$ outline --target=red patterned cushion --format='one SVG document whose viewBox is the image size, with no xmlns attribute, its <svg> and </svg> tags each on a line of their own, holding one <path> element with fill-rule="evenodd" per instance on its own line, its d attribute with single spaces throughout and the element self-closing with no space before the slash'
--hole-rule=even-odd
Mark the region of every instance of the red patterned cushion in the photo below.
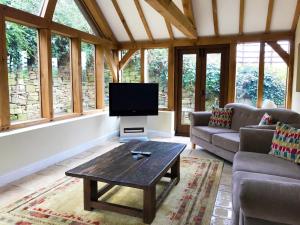
<svg viewBox="0 0 300 225">
<path fill-rule="evenodd" d="M 230 108 L 213 108 L 212 112 L 212 116 L 210 117 L 209 126 L 215 127 L 230 128 L 231 126 L 232 116 L 233 110 Z"/>
<path fill-rule="evenodd" d="M 265 113 L 262 118 L 259 124 L 259 126 L 266 125 L 271 125 L 272 123 L 272 117 L 267 113 Z"/>
</svg>

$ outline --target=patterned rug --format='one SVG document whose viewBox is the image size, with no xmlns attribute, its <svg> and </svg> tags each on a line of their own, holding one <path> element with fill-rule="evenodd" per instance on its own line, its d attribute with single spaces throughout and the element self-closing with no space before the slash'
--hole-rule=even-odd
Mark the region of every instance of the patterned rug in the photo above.
<svg viewBox="0 0 300 225">
<path fill-rule="evenodd" d="M 122 225 L 132 225 L 143 224 L 142 219 L 111 212 L 95 210 L 91 212 L 83 210 L 83 190 L 82 179 L 64 177 L 51 186 L 46 188 L 41 189 L 34 193 L 21 199 L 14 203 L 0 210 L 0 224 L 7 225 L 13 224 L 20 225 L 42 224 L 51 225 L 85 225 L 89 224 L 96 225 L 107 225 L 111 224 Z M 165 225 L 170 224 L 174 225 L 185 224 L 206 225 L 210 224 L 210 220 L 215 201 L 223 166 L 223 161 L 191 157 L 182 157 L 181 162 L 181 179 L 178 185 L 173 188 L 156 213 L 156 218 L 152 224 L 159 225 Z M 142 208 L 143 198 L 142 192 L 136 189 L 116 186 L 100 199 L 110 202 L 122 204 L 134 207 Z M 159 194 L 167 180 L 162 180 L 157 187 L 157 194 Z M 98 183 L 100 186 L 105 184 Z"/>
</svg>

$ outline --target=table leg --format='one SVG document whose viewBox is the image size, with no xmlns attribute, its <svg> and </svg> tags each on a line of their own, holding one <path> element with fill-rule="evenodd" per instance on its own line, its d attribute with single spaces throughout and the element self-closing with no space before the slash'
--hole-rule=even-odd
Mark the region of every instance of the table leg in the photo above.
<svg viewBox="0 0 300 225">
<path fill-rule="evenodd" d="M 84 209 L 90 211 L 94 209 L 91 206 L 91 201 L 97 201 L 97 196 L 98 188 L 97 181 L 95 181 L 88 179 L 83 179 L 84 181 Z"/>
<path fill-rule="evenodd" d="M 180 180 L 180 156 L 178 156 L 176 161 L 171 168 L 171 178 L 172 180 L 177 178 L 177 180 L 176 184 L 178 184 Z"/>
<path fill-rule="evenodd" d="M 149 224 L 154 220 L 156 212 L 156 186 L 154 185 L 146 189 L 144 189 L 144 199 L 143 214 L 143 218 L 145 223 Z"/>
</svg>

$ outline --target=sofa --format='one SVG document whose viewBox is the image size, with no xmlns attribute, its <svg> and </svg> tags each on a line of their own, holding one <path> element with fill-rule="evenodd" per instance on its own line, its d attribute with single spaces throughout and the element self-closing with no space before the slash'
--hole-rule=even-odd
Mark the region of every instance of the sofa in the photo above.
<svg viewBox="0 0 300 225">
<path fill-rule="evenodd" d="M 240 150 L 235 154 L 233 162 L 233 181 L 232 186 L 233 206 L 232 225 L 300 225 L 300 166 L 290 161 L 273 156 L 268 154 L 271 145 L 274 132 L 273 130 L 268 130 L 249 128 L 241 128 L 240 135 Z M 298 124 L 297 128 L 300 128 Z"/>
<path fill-rule="evenodd" d="M 300 114 L 286 109 L 258 109 L 254 107 L 243 104 L 235 103 L 230 103 L 225 106 L 225 108 L 233 108 L 232 123 L 230 129 L 208 126 L 209 120 L 211 116 L 211 112 L 194 112 L 190 114 L 190 139 L 193 146 L 198 145 L 210 152 L 232 162 L 235 154 L 238 152 L 240 144 L 240 128 L 245 127 L 250 127 L 254 129 L 275 129 L 275 125 L 258 126 L 259 123 L 264 114 L 267 113 L 272 116 L 274 122 L 280 121 L 289 124 L 300 124 Z"/>
</svg>

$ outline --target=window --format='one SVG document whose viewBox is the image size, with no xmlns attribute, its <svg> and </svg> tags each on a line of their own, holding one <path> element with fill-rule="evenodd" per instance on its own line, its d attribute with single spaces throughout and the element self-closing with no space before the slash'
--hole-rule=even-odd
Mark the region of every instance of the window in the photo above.
<svg viewBox="0 0 300 225">
<path fill-rule="evenodd" d="M 286 85 L 288 73 L 288 66 L 283 60 L 273 49 L 267 43 L 265 46 L 265 64 L 264 79 L 263 100 L 270 100 L 274 102 L 279 108 L 284 108 L 286 104 Z M 289 51 L 289 41 L 281 41 L 283 42 L 278 42 L 285 51 Z"/>
<path fill-rule="evenodd" d="M 86 43 L 83 42 L 81 46 L 81 50 L 82 72 L 82 88 L 83 106 L 83 110 L 87 111 L 89 110 L 96 109 L 96 92 L 95 71 L 95 50 L 94 45 Z"/>
<path fill-rule="evenodd" d="M 141 79 L 141 70 L 140 57 L 141 59 L 140 51 L 137 51 L 131 59 L 129 63 L 126 65 L 121 74 L 121 79 L 122 83 L 140 83 Z"/>
<path fill-rule="evenodd" d="M 107 106 L 108 108 L 109 102 L 109 83 L 112 83 L 113 81 L 111 73 L 109 68 L 105 60 L 104 65 L 104 84 L 105 100 L 104 98 L 105 106 Z"/>
<path fill-rule="evenodd" d="M 159 85 L 159 108 L 167 108 L 168 106 L 168 49 L 150 49 L 145 52 L 145 56 L 147 60 L 148 78 L 149 83 L 158 83 Z"/>
<path fill-rule="evenodd" d="M 72 107 L 72 81 L 70 65 L 70 39 L 61 35 L 53 34 L 51 39 L 52 47 L 52 70 L 53 92 L 53 101 L 54 115 L 60 115 L 73 112 Z"/>
<path fill-rule="evenodd" d="M 53 17 L 53 21 L 71 27 L 75 29 L 92 34 L 94 34 L 94 32 L 92 28 L 80 10 L 75 1 L 76 0 L 58 0 L 56 6 L 55 11 Z"/>
<path fill-rule="evenodd" d="M 248 44 L 237 44 L 237 61 L 236 68 L 237 66 L 236 78 L 236 102 L 248 104 L 256 107 L 257 101 L 258 80 L 259 72 L 259 61 L 260 47 L 260 43 L 250 43 Z"/>
<path fill-rule="evenodd" d="M 7 60 L 8 64 L 9 95 L 10 111 L 10 115 L 11 121 L 20 121 L 37 119 L 41 117 L 40 90 L 40 81 L 38 53 L 38 37 L 37 30 L 25 26 L 10 22 L 6 22 L 6 36 L 8 56 Z"/>
<path fill-rule="evenodd" d="M 20 10 L 28 12 L 32 14 L 39 15 L 41 11 L 43 4 L 44 0 L 0 0 L 0 4 L 6 5 Z"/>
</svg>

